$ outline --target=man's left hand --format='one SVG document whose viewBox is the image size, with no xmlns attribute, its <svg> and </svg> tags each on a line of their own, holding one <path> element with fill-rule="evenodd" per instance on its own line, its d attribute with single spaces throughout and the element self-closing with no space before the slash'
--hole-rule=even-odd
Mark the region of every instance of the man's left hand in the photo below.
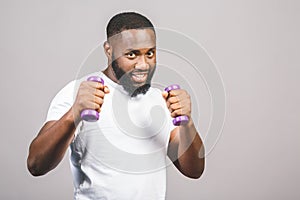
<svg viewBox="0 0 300 200">
<path fill-rule="evenodd" d="M 167 105 L 172 117 L 175 118 L 175 117 L 185 115 L 189 117 L 190 119 L 191 113 L 191 101 L 190 96 L 185 89 L 177 89 L 176 90 L 172 90 L 168 92 L 164 91 L 162 93 L 163 96 L 166 101 Z"/>
</svg>

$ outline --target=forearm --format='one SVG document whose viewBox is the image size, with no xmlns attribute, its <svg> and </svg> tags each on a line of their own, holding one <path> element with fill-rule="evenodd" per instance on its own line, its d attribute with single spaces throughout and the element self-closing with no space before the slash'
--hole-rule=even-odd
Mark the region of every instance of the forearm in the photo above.
<svg viewBox="0 0 300 200">
<path fill-rule="evenodd" d="M 74 120 L 72 111 L 70 109 L 59 121 L 51 121 L 45 124 L 41 130 L 38 135 L 32 142 L 29 149 L 29 153 L 27 161 L 28 168 L 31 174 L 35 176 L 43 175 L 44 174 L 55 168 L 62 159 L 68 147 L 72 141 L 76 127 Z"/>
<path fill-rule="evenodd" d="M 201 139 L 196 129 L 192 120 L 190 120 L 188 124 L 179 127 L 179 131 L 178 138 L 179 136 L 178 153 L 179 157 L 177 161 L 181 172 L 187 176 L 193 178 L 199 178 L 203 172 L 204 170 L 205 161 L 204 154 L 204 147 Z"/>
</svg>

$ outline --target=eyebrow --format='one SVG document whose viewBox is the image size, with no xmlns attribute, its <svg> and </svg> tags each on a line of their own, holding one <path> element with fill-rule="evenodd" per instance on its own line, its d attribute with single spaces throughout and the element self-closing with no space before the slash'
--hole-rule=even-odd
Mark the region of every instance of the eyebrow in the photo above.
<svg viewBox="0 0 300 200">
<path fill-rule="evenodd" d="M 141 51 L 138 49 L 126 49 L 125 52 L 136 52 L 134 53 L 139 52 Z M 156 46 L 153 47 L 148 49 L 150 50 L 148 50 L 148 51 L 156 49 Z"/>
</svg>

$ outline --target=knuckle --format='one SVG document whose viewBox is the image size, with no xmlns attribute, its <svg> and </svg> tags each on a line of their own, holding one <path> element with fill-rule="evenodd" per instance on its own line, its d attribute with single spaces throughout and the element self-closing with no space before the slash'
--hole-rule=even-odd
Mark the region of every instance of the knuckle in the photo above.
<svg viewBox="0 0 300 200">
<path fill-rule="evenodd" d="M 176 115 L 173 111 L 171 114 L 171 117 L 176 117 Z"/>
<path fill-rule="evenodd" d="M 176 108 L 175 104 L 171 104 L 170 107 L 171 109 L 175 109 Z"/>
<path fill-rule="evenodd" d="M 176 116 L 180 114 L 178 109 L 173 112 L 175 116 Z"/>
<path fill-rule="evenodd" d="M 176 103 L 178 101 L 177 97 L 172 97 L 168 100 L 172 103 Z"/>
<path fill-rule="evenodd" d="M 100 109 L 101 108 L 100 104 L 97 104 L 97 109 Z"/>
<path fill-rule="evenodd" d="M 99 105 L 102 105 L 104 101 L 102 100 L 104 99 L 100 98 L 99 103 Z"/>
<path fill-rule="evenodd" d="M 170 96 L 174 96 L 178 93 L 177 92 L 176 90 L 172 90 L 169 92 Z"/>
<path fill-rule="evenodd" d="M 80 83 L 80 88 L 84 88 L 87 87 L 88 83 L 88 81 L 84 81 Z"/>
</svg>

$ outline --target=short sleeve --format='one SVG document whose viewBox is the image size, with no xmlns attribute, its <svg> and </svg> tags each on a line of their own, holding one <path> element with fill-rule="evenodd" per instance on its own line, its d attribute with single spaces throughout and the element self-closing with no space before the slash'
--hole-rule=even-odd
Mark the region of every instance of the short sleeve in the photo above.
<svg viewBox="0 0 300 200">
<path fill-rule="evenodd" d="M 74 99 L 75 81 L 71 81 L 73 82 L 68 83 L 65 87 L 60 90 L 53 99 L 50 105 L 47 115 L 46 122 L 53 120 L 59 120 L 71 107 L 73 105 Z"/>
</svg>

